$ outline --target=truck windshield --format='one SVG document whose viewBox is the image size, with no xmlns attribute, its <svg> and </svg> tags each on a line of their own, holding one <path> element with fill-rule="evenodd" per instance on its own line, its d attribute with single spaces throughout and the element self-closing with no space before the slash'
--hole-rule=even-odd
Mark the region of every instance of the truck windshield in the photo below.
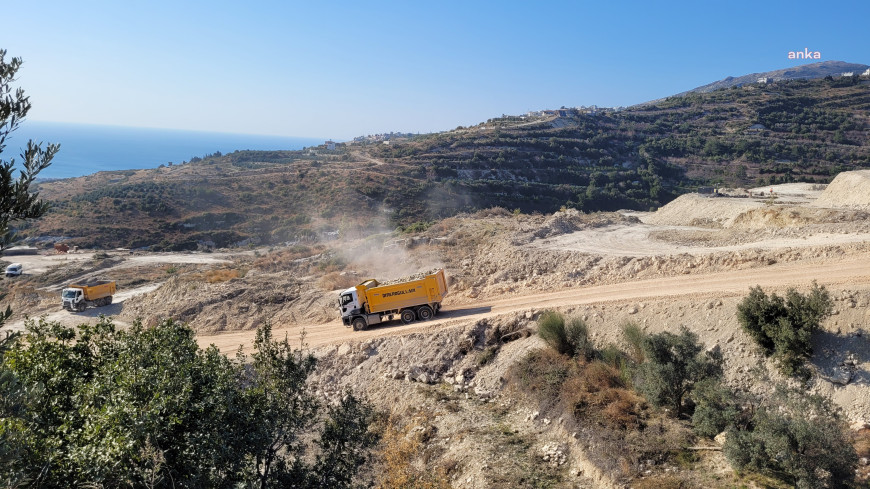
<svg viewBox="0 0 870 489">
<path fill-rule="evenodd" d="M 353 296 L 350 294 L 345 294 L 341 296 L 340 303 L 343 306 L 353 301 Z"/>
<path fill-rule="evenodd" d="M 73 290 L 67 290 L 62 293 L 62 298 L 68 299 L 72 299 L 76 297 L 76 295 L 77 291 Z"/>
</svg>

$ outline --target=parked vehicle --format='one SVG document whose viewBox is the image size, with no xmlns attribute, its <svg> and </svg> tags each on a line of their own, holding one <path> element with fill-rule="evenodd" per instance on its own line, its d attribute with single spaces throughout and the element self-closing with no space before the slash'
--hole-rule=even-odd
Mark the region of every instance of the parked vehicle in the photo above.
<svg viewBox="0 0 870 489">
<path fill-rule="evenodd" d="M 62 304 L 63 308 L 72 312 L 83 312 L 88 306 L 95 307 L 101 307 L 112 303 L 112 297 L 116 291 L 116 285 L 115 281 L 107 281 L 103 280 L 80 284 L 72 284 L 62 290 Z"/>
<path fill-rule="evenodd" d="M 12 263 L 5 268 L 5 273 L 6 277 L 10 277 L 19 276 L 23 273 L 23 268 L 22 264 L 18 263 Z"/>
<path fill-rule="evenodd" d="M 414 279 L 382 286 L 376 279 L 370 279 L 341 293 L 339 299 L 339 307 L 343 323 L 357 331 L 365 329 L 369 326 L 391 320 L 397 317 L 407 324 L 416 320 L 429 320 L 440 310 L 441 303 L 448 292 L 444 271 L 439 270 L 419 279 Z"/>
</svg>

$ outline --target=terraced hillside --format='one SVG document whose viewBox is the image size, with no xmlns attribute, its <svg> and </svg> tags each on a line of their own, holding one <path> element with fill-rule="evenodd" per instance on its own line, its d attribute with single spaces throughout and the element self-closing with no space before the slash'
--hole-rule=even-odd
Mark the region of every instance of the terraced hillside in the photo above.
<svg viewBox="0 0 870 489">
<path fill-rule="evenodd" d="M 22 235 L 48 243 L 60 240 L 80 246 L 150 248 L 160 250 L 308 241 L 365 236 L 377 230 L 403 228 L 418 230 L 443 217 L 495 206 L 527 212 L 552 212 L 564 206 L 586 211 L 655 208 L 701 185 L 756 186 L 798 181 L 826 183 L 840 171 L 870 167 L 870 78 L 863 76 L 774 82 L 684 95 L 620 111 L 602 111 L 592 114 L 570 109 L 547 111 L 534 115 L 494 118 L 473 127 L 385 141 L 360 140 L 328 150 L 323 146 L 300 151 L 234 152 L 152 170 L 102 172 L 88 177 L 41 183 L 40 192 L 55 206 L 44 220 L 19 226 Z"/>
</svg>

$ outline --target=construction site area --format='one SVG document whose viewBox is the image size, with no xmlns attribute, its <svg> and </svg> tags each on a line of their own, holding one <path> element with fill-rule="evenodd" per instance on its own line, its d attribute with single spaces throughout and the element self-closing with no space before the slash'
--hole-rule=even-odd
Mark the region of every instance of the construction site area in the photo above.
<svg viewBox="0 0 870 489">
<path fill-rule="evenodd" d="M 251 347 L 256 328 L 268 321 L 276 335 L 313 351 L 320 364 L 311 386 L 326 396 L 340 396 L 346 386 L 363 393 L 377 405 L 412 412 L 420 430 L 428 430 L 429 466 L 455 461 L 449 480 L 456 487 L 497 487 L 499 472 L 526 469 L 507 458 L 515 457 L 492 432 L 507 429 L 528 441 L 526 449 L 576 487 L 619 486 L 586 455 L 590 452 L 561 419 L 549 419 L 508 390 L 507 369 L 543 342 L 534 334 L 539 315 L 550 309 L 585 321 L 595 345 L 625 344 L 620 325 L 631 322 L 649 333 L 689 329 L 709 348 L 722 351 L 726 380 L 733 389 L 751 391 L 769 388 L 759 378 L 759 367 L 778 375 L 737 321 L 737 304 L 756 286 L 782 295 L 790 287 L 802 292 L 817 284 L 829 290 L 835 307 L 814 339 L 813 379 L 802 388 L 831 397 L 855 430 L 870 429 L 870 196 L 870 170 L 840 173 L 829 185 L 793 183 L 752 189 L 717 189 L 712 193 L 683 195 L 654 212 L 582 213 L 569 208 L 549 215 L 515 213 L 496 208 L 444 219 L 415 234 L 382 233 L 356 240 L 297 246 L 209 252 L 157 253 L 121 251 L 84 251 L 16 256 L 25 273 L 5 281 L 14 314 L 3 329 L 22 330 L 28 317 L 76 325 L 110 315 L 121 326 L 140 321 L 149 326 L 167 317 L 189 322 L 202 346 L 213 345 L 226 354 Z M 374 277 L 381 282 L 443 268 L 449 290 L 434 318 L 408 322 L 390 321 L 358 331 L 341 323 L 338 292 Z M 60 291 L 69 283 L 93 279 L 117 280 L 118 291 L 111 304 L 74 313 L 61 310 Z M 703 461 L 708 474 L 724 476 L 730 470 L 721 453 L 712 449 Z"/>
</svg>

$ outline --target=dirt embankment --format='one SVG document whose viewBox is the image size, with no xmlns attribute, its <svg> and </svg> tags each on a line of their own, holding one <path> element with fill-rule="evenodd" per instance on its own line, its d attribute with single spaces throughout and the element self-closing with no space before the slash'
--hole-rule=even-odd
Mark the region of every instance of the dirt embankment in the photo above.
<svg viewBox="0 0 870 489">
<path fill-rule="evenodd" d="M 866 209 L 870 209 L 870 170 L 862 170 L 839 173 L 819 197 L 812 205 L 822 207 L 844 207 Z"/>
<path fill-rule="evenodd" d="M 336 298 L 311 284 L 291 278 L 281 273 L 267 274 L 249 270 L 244 277 L 211 283 L 184 276 L 173 277 L 159 288 L 130 300 L 123 311 L 122 317 L 128 320 L 142 318 L 146 325 L 155 323 L 163 318 L 171 318 L 189 323 L 196 331 L 206 334 L 230 330 L 252 330 L 267 321 L 277 324 L 316 324 L 335 319 Z"/>
</svg>

